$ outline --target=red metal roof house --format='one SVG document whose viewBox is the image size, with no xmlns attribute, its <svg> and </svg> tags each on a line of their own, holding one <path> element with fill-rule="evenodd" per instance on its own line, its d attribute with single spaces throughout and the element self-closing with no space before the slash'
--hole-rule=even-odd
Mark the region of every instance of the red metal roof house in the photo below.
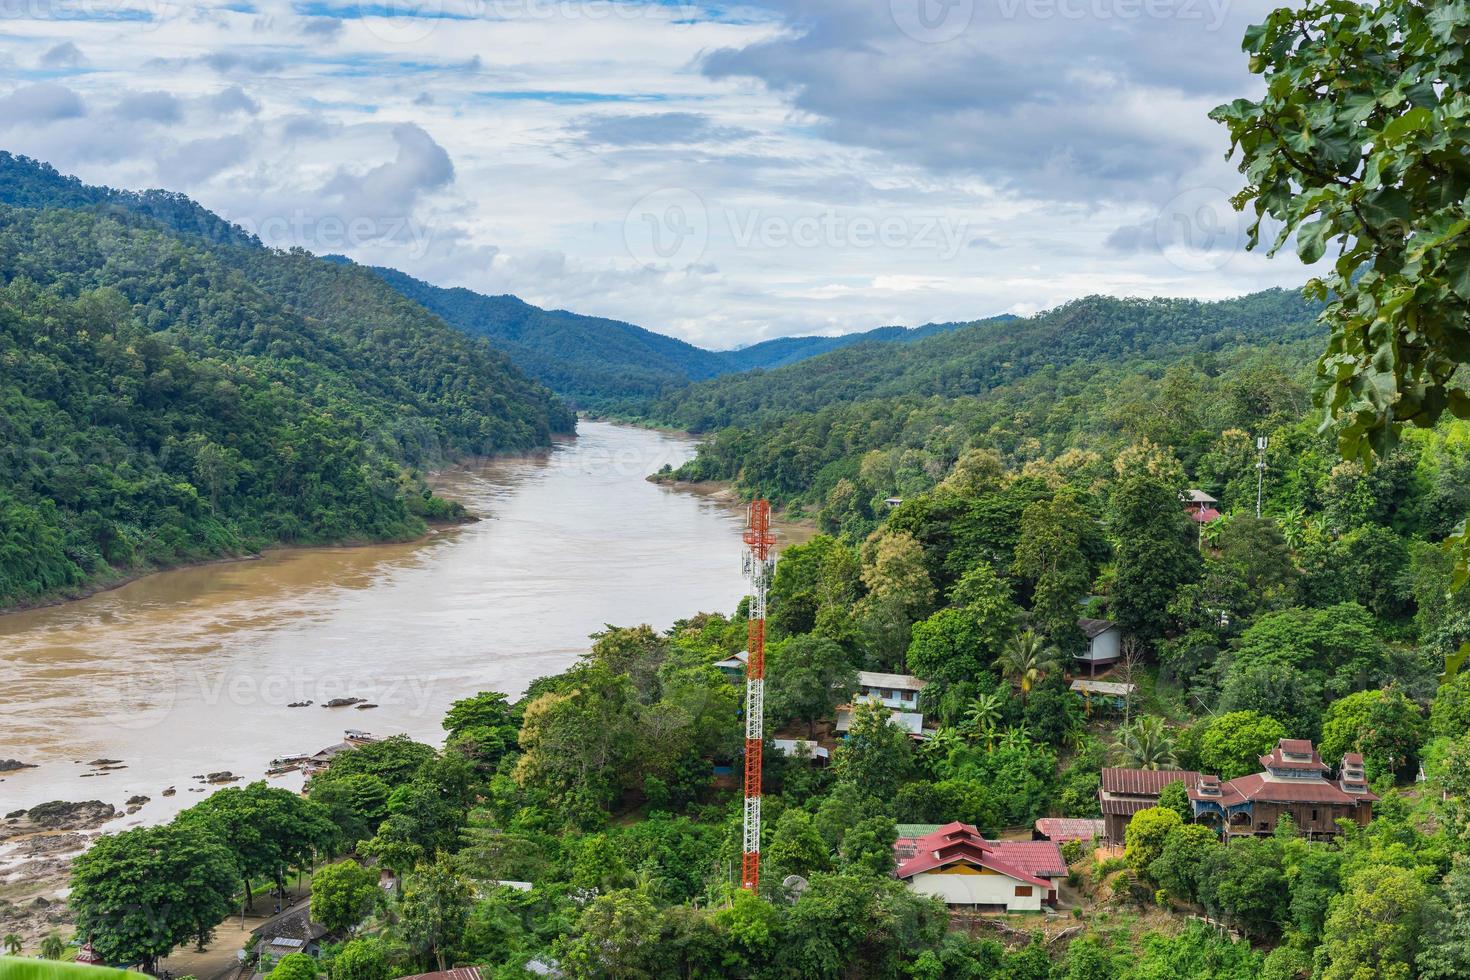
<svg viewBox="0 0 1470 980">
<path fill-rule="evenodd" d="M 896 876 L 918 892 L 938 897 L 950 905 L 960 905 L 987 911 L 1040 911 L 1043 902 L 1056 902 L 1056 879 L 1065 877 L 1068 870 L 1055 841 L 987 841 L 974 826 L 952 821 L 916 838 L 899 838 L 894 845 L 898 865 Z"/>
</svg>

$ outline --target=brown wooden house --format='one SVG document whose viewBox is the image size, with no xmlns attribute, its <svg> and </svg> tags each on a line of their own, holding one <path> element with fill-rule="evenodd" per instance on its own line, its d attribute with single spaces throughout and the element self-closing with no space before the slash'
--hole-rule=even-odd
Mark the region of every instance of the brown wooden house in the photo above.
<svg viewBox="0 0 1470 980">
<path fill-rule="evenodd" d="M 1156 806 L 1163 788 L 1173 782 L 1184 782 L 1187 787 L 1194 785 L 1202 774 L 1197 772 L 1173 769 L 1146 770 L 1121 768 L 1104 768 L 1101 773 L 1101 781 L 1098 796 L 1104 822 L 1106 839 L 1111 843 L 1123 843 L 1127 825 L 1133 814 L 1140 810 Z"/>
<path fill-rule="evenodd" d="M 1371 818 L 1372 803 L 1379 798 L 1367 788 L 1361 754 L 1349 753 L 1343 757 L 1336 780 L 1329 778 L 1329 767 L 1325 765 L 1309 739 L 1282 739 L 1269 755 L 1259 757 L 1264 771 L 1222 782 L 1218 777 L 1200 774 L 1187 787 L 1197 822 L 1212 824 L 1229 835 L 1269 835 L 1283 814 L 1289 814 L 1299 831 L 1314 837 L 1340 833 L 1337 821 L 1345 818 L 1365 826 Z"/>
</svg>

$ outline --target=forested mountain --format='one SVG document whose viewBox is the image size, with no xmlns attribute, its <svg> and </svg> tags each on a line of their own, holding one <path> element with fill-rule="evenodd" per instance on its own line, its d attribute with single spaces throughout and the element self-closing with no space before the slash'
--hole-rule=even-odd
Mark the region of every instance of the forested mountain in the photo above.
<svg viewBox="0 0 1470 980">
<path fill-rule="evenodd" d="M 6 182 L 4 196 L 67 207 L 0 207 L 0 443 L 0 606 L 83 585 L 91 579 L 274 543 L 400 537 L 421 531 L 424 517 L 450 516 L 456 508 L 428 494 L 416 470 L 455 458 L 542 446 L 575 424 L 568 410 L 483 341 L 456 331 L 363 269 L 343 267 L 299 251 L 279 252 L 253 244 L 218 244 L 105 199 L 101 204 L 44 168 L 30 167 L 34 180 Z"/>
<path fill-rule="evenodd" d="M 1290 292 L 1275 290 L 1223 302 L 1086 298 L 1029 319 L 984 322 L 901 347 L 855 346 L 770 372 L 752 372 L 694 385 L 645 408 L 646 416 L 660 423 L 711 432 L 698 457 L 679 472 L 681 478 L 737 480 L 743 489 L 785 500 L 823 501 L 845 479 L 844 494 L 855 488 L 865 509 L 872 498 L 926 489 L 971 445 L 989 445 L 1019 464 L 1079 447 L 1114 452 L 1131 439 L 1146 438 L 1176 447 L 1189 459 L 1201 452 L 1207 431 L 1218 425 L 1253 426 L 1270 417 L 1297 417 L 1305 408 L 1304 370 L 1320 342 L 1312 306 Z"/>
<path fill-rule="evenodd" d="M 508 354 L 522 371 L 583 407 L 598 408 L 612 399 L 652 397 L 691 381 L 711 378 L 730 369 L 720 354 L 620 321 L 538 308 L 510 295 L 489 296 L 466 289 L 438 287 L 393 269 L 376 267 L 371 270 L 400 292 L 469 334 L 483 336 Z"/>
<path fill-rule="evenodd" d="M 863 332 L 831 336 L 798 336 L 778 338 L 722 353 L 731 371 L 744 371 L 758 369 L 772 369 L 853 345 L 872 342 L 883 343 L 910 343 L 940 334 L 960 329 L 969 324 L 956 322 L 926 324 L 918 327 L 884 326 Z M 1003 322 L 1015 319 L 1013 315 L 1000 315 L 987 322 Z"/>
<path fill-rule="evenodd" d="M 181 193 L 155 189 L 137 192 L 83 184 L 77 177 L 61 174 L 48 164 L 0 150 L 0 204 L 31 208 L 89 208 L 100 211 L 126 212 L 150 218 L 172 231 L 200 237 L 216 244 L 261 245 L 255 236 L 211 212 Z"/>
<path fill-rule="evenodd" d="M 736 372 L 781 366 L 859 343 L 895 344 L 911 342 L 960 328 L 963 323 L 930 324 L 914 328 L 891 326 L 839 336 L 782 337 L 730 351 L 712 351 L 625 322 L 533 306 L 512 295 L 489 296 L 464 288 L 441 288 L 390 268 L 372 267 L 373 271 L 403 294 L 466 332 L 487 337 L 528 374 L 585 409 L 621 409 L 683 389 L 687 384 Z M 351 263 L 341 256 L 332 256 L 333 261 Z"/>
<path fill-rule="evenodd" d="M 1120 299 L 1093 295 L 1031 318 L 1004 317 L 981 321 L 897 347 L 858 343 L 775 371 L 727 377 L 675 393 L 650 407 L 651 416 L 697 431 L 750 422 L 769 413 L 818 410 L 834 404 L 880 397 L 977 395 L 1040 371 L 1080 363 L 1098 364 L 1143 361 L 1165 364 L 1175 359 L 1245 345 L 1289 341 L 1317 335 L 1315 308 L 1296 293 L 1273 290 L 1233 300 L 1209 303 L 1178 299 Z"/>
</svg>

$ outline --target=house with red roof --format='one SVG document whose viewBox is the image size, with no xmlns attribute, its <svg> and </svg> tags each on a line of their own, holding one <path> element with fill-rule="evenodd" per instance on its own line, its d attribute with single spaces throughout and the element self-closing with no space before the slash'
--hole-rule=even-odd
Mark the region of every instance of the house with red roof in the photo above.
<svg viewBox="0 0 1470 980">
<path fill-rule="evenodd" d="M 1220 518 L 1221 514 L 1215 506 L 1218 502 L 1215 498 L 1202 490 L 1191 489 L 1184 492 L 1181 496 L 1191 520 L 1200 525 L 1209 523 Z"/>
<path fill-rule="evenodd" d="M 1196 783 L 1201 774 L 1193 771 L 1170 769 L 1149 770 L 1121 768 L 1102 768 L 1098 795 L 1107 841 L 1118 845 L 1124 842 L 1126 827 L 1133 814 L 1143 809 L 1157 806 L 1163 788 L 1173 782 L 1184 782 L 1187 787 Z"/>
<path fill-rule="evenodd" d="M 1042 817 L 1034 823 L 1033 840 L 1048 840 L 1059 844 L 1074 840 L 1078 840 L 1086 842 L 1104 838 L 1105 834 L 1105 824 L 1102 819 L 1088 818 Z"/>
<path fill-rule="evenodd" d="M 1043 903 L 1055 904 L 1058 880 L 1067 876 L 1067 866 L 1055 841 L 989 841 L 972 825 L 954 822 L 936 827 L 904 825 L 895 844 L 896 876 L 916 892 L 937 897 L 949 905 L 998 912 L 1040 911 Z"/>
<path fill-rule="evenodd" d="M 1231 835 L 1271 835 L 1282 815 L 1289 815 L 1299 831 L 1310 836 L 1328 836 L 1341 832 L 1337 822 L 1343 818 L 1364 826 L 1371 820 L 1372 803 L 1379 799 L 1367 786 L 1361 754 L 1345 753 L 1334 780 L 1310 739 L 1281 739 L 1271 752 L 1259 759 L 1264 771 L 1222 782 L 1218 777 L 1198 773 L 1187 789 L 1197 822 L 1208 823 Z"/>
</svg>

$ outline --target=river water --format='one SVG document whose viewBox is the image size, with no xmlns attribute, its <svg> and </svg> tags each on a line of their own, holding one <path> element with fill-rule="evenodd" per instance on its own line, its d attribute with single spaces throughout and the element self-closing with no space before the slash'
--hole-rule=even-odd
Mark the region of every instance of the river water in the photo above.
<svg viewBox="0 0 1470 980">
<path fill-rule="evenodd" d="M 649 483 L 646 474 L 691 457 L 695 444 L 686 437 L 583 421 L 577 437 L 535 456 L 502 459 L 442 476 L 440 490 L 485 519 L 409 544 L 275 551 L 260 559 L 164 572 L 76 602 L 0 617 L 0 756 L 38 765 L 0 780 L 0 813 L 49 800 L 99 799 L 120 806 L 135 794 L 152 798 L 137 814 L 107 826 L 165 820 L 209 791 L 197 776 L 228 770 L 249 780 L 261 778 L 271 759 L 317 750 L 341 740 L 347 728 L 440 742 L 442 715 L 453 700 L 484 689 L 518 696 L 532 679 L 568 667 L 604 624 L 666 626 L 697 611 L 733 611 L 745 589 L 739 566 L 742 512 L 723 500 Z M 362 697 L 377 708 L 323 708 L 323 701 Z M 274 785 L 299 788 L 299 775 L 273 777 Z M 118 759 L 113 770 L 91 764 Z"/>
</svg>

